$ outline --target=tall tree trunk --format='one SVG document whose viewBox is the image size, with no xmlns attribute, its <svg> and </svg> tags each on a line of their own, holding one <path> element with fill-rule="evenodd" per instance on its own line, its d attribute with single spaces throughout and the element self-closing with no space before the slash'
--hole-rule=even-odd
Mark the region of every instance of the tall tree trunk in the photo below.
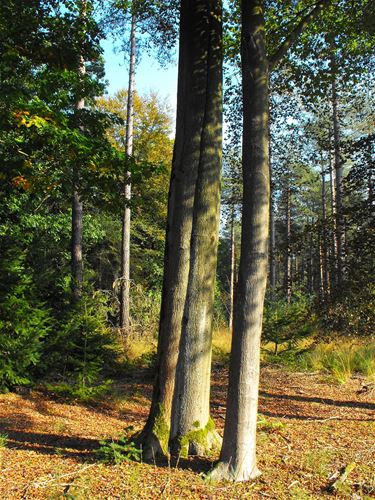
<svg viewBox="0 0 375 500">
<path fill-rule="evenodd" d="M 328 257 L 328 246 L 327 223 L 326 194 L 326 190 L 325 173 L 323 163 L 322 164 L 321 171 L 322 183 L 321 192 L 322 214 L 322 275 L 323 297 L 325 302 L 327 302 L 329 295 L 329 280 Z"/>
<path fill-rule="evenodd" d="M 215 142 L 210 145 L 208 152 L 203 151 L 211 134 L 210 125 L 211 116 L 207 107 L 208 57 L 207 50 L 210 45 L 210 35 L 207 24 L 209 7 L 206 1 L 182 0 L 181 6 L 176 132 L 168 205 L 168 214 L 161 312 L 160 319 L 156 370 L 151 407 L 147 422 L 138 439 L 142 444 L 145 458 L 152 458 L 157 455 L 167 453 L 170 434 L 171 412 L 176 370 L 190 268 L 194 200 L 197 194 L 201 205 L 202 176 L 203 168 L 207 159 L 205 155 L 212 155 Z M 208 308 L 201 321 L 207 321 Z M 201 179 L 197 190 L 198 171 Z M 212 273 L 213 261 L 210 256 L 210 268 Z M 212 169 L 211 160 L 207 164 L 207 168 Z M 196 205 L 194 215 L 196 220 L 198 216 Z M 216 133 L 220 133 L 221 126 L 219 125 Z M 214 175 L 210 169 L 207 174 Z"/>
<path fill-rule="evenodd" d="M 129 333 L 130 321 L 130 236 L 131 214 L 130 204 L 131 198 L 131 174 L 128 167 L 128 163 L 133 153 L 134 104 L 135 82 L 136 52 L 136 15 L 134 11 L 132 17 L 130 37 L 130 53 L 129 76 L 127 103 L 127 117 L 125 142 L 126 164 L 124 191 L 125 206 L 122 221 L 121 267 L 120 309 L 120 327 L 125 337 Z"/>
<path fill-rule="evenodd" d="M 270 233 L 269 256 L 269 280 L 271 291 L 275 290 L 276 284 L 276 276 L 275 253 L 276 248 L 275 243 L 275 227 L 274 204 L 274 199 L 272 181 L 272 175 L 271 152 L 271 136 L 269 132 L 269 159 L 270 181 Z"/>
<path fill-rule="evenodd" d="M 83 206 L 80 194 L 80 170 L 79 165 L 75 165 L 73 172 L 72 216 L 71 256 L 71 284 L 73 300 L 76 301 L 81 297 L 83 281 L 83 254 L 82 250 L 83 234 Z M 78 69 L 78 74 L 80 78 L 83 78 L 86 72 L 85 64 L 83 57 L 80 57 L 80 61 Z M 84 109 L 85 105 L 85 101 L 83 97 L 79 97 L 76 104 L 76 109 L 79 115 L 80 110 Z M 83 2 L 81 16 L 85 17 L 85 4 Z M 81 131 L 83 129 L 82 123 L 80 124 Z"/>
<path fill-rule="evenodd" d="M 337 291 L 341 290 L 343 282 L 344 276 L 345 246 L 345 234 L 343 210 L 343 167 L 341 159 L 340 136 L 340 130 L 338 106 L 336 67 L 335 55 L 332 54 L 331 61 L 332 93 L 332 113 L 333 127 L 334 149 L 335 186 L 336 200 L 336 237 L 337 259 Z"/>
<path fill-rule="evenodd" d="M 314 281 L 313 260 L 313 244 L 312 229 L 311 227 L 309 234 L 309 238 L 308 259 L 308 291 L 310 295 L 312 295 L 314 290 Z"/>
<path fill-rule="evenodd" d="M 285 294 L 288 304 L 291 300 L 292 286 L 292 269 L 291 244 L 291 193 L 289 183 L 287 183 L 285 194 L 285 236 L 286 240 L 285 259 L 284 282 L 284 286 Z"/>
<path fill-rule="evenodd" d="M 204 119 L 202 125 L 200 154 L 194 202 L 193 225 L 190 246 L 190 267 L 178 362 L 176 373 L 175 391 L 172 410 L 171 439 L 173 451 L 181 455 L 194 454 L 203 454 L 214 445 L 220 444 L 220 439 L 210 418 L 209 406 L 211 363 L 212 325 L 213 307 L 218 245 L 221 160 L 222 138 L 222 53 L 221 2 L 216 0 L 195 1 L 194 9 L 201 7 L 200 22 L 204 22 L 206 36 L 201 36 L 201 45 L 205 48 L 206 78 L 204 112 Z"/>
<path fill-rule="evenodd" d="M 234 328 L 230 366 L 226 417 L 222 450 L 219 463 L 212 473 L 213 479 L 227 479 L 242 481 L 256 477 L 259 473 L 256 463 L 256 434 L 259 376 L 260 342 L 262 323 L 262 317 L 267 277 L 269 231 L 269 203 L 270 191 L 268 153 L 268 64 L 265 51 L 265 36 L 263 6 L 263 0 L 242 1 L 242 27 L 241 46 L 243 85 L 243 179 L 244 183 L 242 232 L 239 277 L 236 293 L 235 306 Z"/>
<path fill-rule="evenodd" d="M 330 129 L 329 152 L 329 174 L 330 196 L 330 217 L 331 221 L 330 228 L 330 290 L 335 290 L 336 286 L 337 278 L 337 253 L 336 226 L 336 198 L 335 185 L 334 172 L 332 160 L 331 130 Z"/>
<path fill-rule="evenodd" d="M 234 297 L 235 271 L 235 236 L 234 213 L 234 205 L 232 206 L 231 223 L 230 246 L 230 274 L 229 305 L 229 319 L 228 324 L 230 334 L 233 329 L 233 319 Z"/>
</svg>

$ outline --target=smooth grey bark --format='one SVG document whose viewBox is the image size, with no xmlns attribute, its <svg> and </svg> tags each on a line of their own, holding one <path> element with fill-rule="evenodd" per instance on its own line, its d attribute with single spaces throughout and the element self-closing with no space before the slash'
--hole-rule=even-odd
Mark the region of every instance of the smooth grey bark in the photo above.
<svg viewBox="0 0 375 500">
<path fill-rule="evenodd" d="M 242 20 L 241 51 L 243 83 L 243 180 L 244 184 L 241 247 L 238 284 L 236 289 L 234 327 L 230 367 L 226 417 L 223 442 L 219 463 L 211 474 L 212 479 L 228 479 L 236 481 L 243 481 L 254 478 L 260 474 L 256 464 L 256 434 L 259 376 L 260 344 L 263 308 L 267 277 L 269 229 L 269 203 L 270 191 L 268 153 L 269 136 L 268 131 L 269 112 L 268 107 L 268 63 L 265 51 L 265 38 L 263 0 L 242 1 Z"/>
<path fill-rule="evenodd" d="M 151 407 L 146 425 L 138 437 L 138 442 L 142 445 L 144 458 L 151 459 L 160 454 L 167 454 L 170 434 L 171 413 L 177 363 L 192 253 L 192 247 L 196 253 L 196 247 L 191 246 L 194 202 L 196 194 L 202 186 L 197 190 L 197 182 L 199 171 L 201 178 L 204 164 L 204 155 L 212 155 L 211 149 L 205 152 L 209 136 L 203 127 L 208 117 L 207 103 L 208 62 L 207 50 L 210 38 L 207 21 L 208 1 L 182 0 L 181 5 L 176 132 L 169 195 L 163 285 L 156 368 Z M 206 324 L 209 308 L 203 318 Z M 195 220 L 199 216 L 195 207 Z M 197 229 L 196 239 L 202 229 Z M 216 147 L 214 143 L 209 148 Z M 200 203 L 206 203 L 203 198 Z"/>
<path fill-rule="evenodd" d="M 125 337 L 129 333 L 130 321 L 130 237 L 131 215 L 130 200 L 131 202 L 131 174 L 128 165 L 126 167 L 124 189 L 124 195 L 125 205 L 122 220 L 121 266 L 120 306 L 120 327 Z M 127 165 L 133 153 L 134 106 L 135 80 L 136 56 L 136 14 L 133 13 L 131 22 L 130 43 L 130 53 L 129 76 L 127 102 L 127 114 L 125 144 L 126 161 Z"/>
<path fill-rule="evenodd" d="M 199 10 L 199 20 L 197 27 L 204 27 L 204 34 L 200 32 L 201 45 L 204 51 L 203 60 L 205 64 L 206 84 L 204 88 L 204 117 L 201 130 L 201 138 L 198 169 L 194 200 L 192 231 L 190 245 L 190 265 L 187 292 L 183 318 L 172 411 L 171 430 L 171 445 L 173 452 L 181 455 L 194 454 L 203 454 L 212 447 L 220 444 L 220 439 L 210 418 L 209 406 L 211 363 L 212 321 L 218 245 L 222 136 L 222 53 L 221 2 L 216 0 L 195 1 L 194 9 Z"/>
</svg>

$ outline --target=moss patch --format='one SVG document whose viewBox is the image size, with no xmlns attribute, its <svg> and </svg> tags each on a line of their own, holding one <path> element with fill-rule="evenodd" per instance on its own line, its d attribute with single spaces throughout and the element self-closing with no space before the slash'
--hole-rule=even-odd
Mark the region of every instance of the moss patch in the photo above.
<svg viewBox="0 0 375 500">
<path fill-rule="evenodd" d="M 163 453 L 168 454 L 168 447 L 170 432 L 170 428 L 166 421 L 165 414 L 165 410 L 163 405 L 159 403 L 159 410 L 155 422 L 153 429 L 153 433 L 158 440 L 162 449 Z"/>
<path fill-rule="evenodd" d="M 211 446 L 208 440 L 208 437 L 210 433 L 214 432 L 215 428 L 215 423 L 210 417 L 205 427 L 203 428 L 191 431 L 185 435 L 178 438 L 179 448 L 180 453 L 179 453 L 182 458 L 186 458 L 189 453 L 190 444 L 193 443 L 204 450 L 209 451 Z M 193 425 L 195 428 L 197 422 L 194 422 Z"/>
</svg>

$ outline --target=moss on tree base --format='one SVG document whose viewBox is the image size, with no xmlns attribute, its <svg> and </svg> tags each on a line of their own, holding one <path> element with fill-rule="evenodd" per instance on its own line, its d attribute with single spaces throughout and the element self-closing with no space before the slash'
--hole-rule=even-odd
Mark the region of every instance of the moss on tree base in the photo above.
<svg viewBox="0 0 375 500">
<path fill-rule="evenodd" d="M 136 444 L 142 448 L 142 456 L 143 460 L 147 461 L 155 459 L 157 457 L 165 457 L 169 455 L 168 444 L 169 444 L 170 428 L 165 417 L 165 411 L 163 405 L 159 404 L 158 410 L 153 425 L 146 426 L 136 439 Z"/>
<path fill-rule="evenodd" d="M 221 445 L 221 438 L 215 429 L 215 425 L 211 417 L 204 428 L 199 428 L 199 422 L 195 422 L 193 425 L 197 428 L 182 436 L 178 436 L 173 439 L 171 445 L 171 450 L 173 454 L 185 458 L 190 455 L 205 455 L 213 449 L 218 449 Z"/>
</svg>

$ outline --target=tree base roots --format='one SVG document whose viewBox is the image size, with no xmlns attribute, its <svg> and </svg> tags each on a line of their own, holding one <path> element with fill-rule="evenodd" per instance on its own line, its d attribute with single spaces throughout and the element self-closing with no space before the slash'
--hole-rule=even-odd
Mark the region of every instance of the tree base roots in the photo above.
<svg viewBox="0 0 375 500">
<path fill-rule="evenodd" d="M 241 482 L 250 480 L 254 480 L 261 475 L 261 473 L 255 464 L 251 467 L 247 467 L 243 464 L 233 467 L 230 463 L 224 462 L 219 462 L 215 467 L 208 475 L 208 480 L 213 482 L 224 481 Z"/>
</svg>

